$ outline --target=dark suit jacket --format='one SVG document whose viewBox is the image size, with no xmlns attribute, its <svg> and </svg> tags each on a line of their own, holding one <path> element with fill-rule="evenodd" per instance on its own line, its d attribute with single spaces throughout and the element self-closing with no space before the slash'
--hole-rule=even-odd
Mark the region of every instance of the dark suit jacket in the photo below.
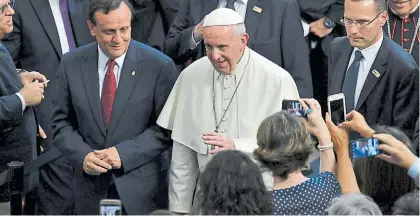
<svg viewBox="0 0 420 216">
<path fill-rule="evenodd" d="M 106 191 L 109 187 L 110 173 L 97 176 L 87 175 L 82 169 L 84 157 L 95 149 L 103 149 L 115 146 L 119 153 L 122 163 L 122 169 L 112 171 L 112 177 L 125 208 L 128 214 L 147 214 L 157 208 L 167 208 L 168 200 L 167 189 L 167 170 L 169 166 L 169 150 L 171 144 L 170 135 L 155 123 L 178 76 L 178 72 L 173 61 L 153 48 L 132 40 L 127 53 L 121 73 L 109 128 L 107 132 L 103 123 L 100 106 L 98 68 L 98 46 L 95 42 L 64 55 L 61 65 L 57 91 L 57 102 L 54 107 L 53 121 L 54 135 L 54 143 L 70 161 L 74 164 L 76 172 L 76 214 L 97 214 L 100 199 L 106 197 Z"/>
<path fill-rule="evenodd" d="M 170 26 L 175 18 L 179 8 L 181 0 L 132 0 L 130 1 L 133 5 L 134 9 L 134 18 L 132 24 L 132 38 L 137 41 L 147 44 L 159 50 L 162 50 L 163 43 Z"/>
<path fill-rule="evenodd" d="M 0 137 L 0 173 L 8 169 L 7 163 L 14 161 L 18 161 L 26 163 L 37 157 L 37 149 L 36 140 L 38 129 L 35 113 L 33 108 L 29 106 L 22 113 L 22 103 L 18 96 L 14 94 L 19 92 L 23 85 L 10 56 L 7 52 L 0 52 Z M 32 190 L 37 181 L 37 171 L 32 174 L 34 175 L 26 176 L 25 191 Z M 7 184 L 0 187 L 0 200 L 2 201 L 9 200 L 9 194 L 6 192 Z"/>
<path fill-rule="evenodd" d="M 309 51 L 304 36 L 298 6 L 295 0 L 248 0 L 245 21 L 247 32 L 250 36 L 248 43 L 249 47 L 258 53 L 282 67 L 290 73 L 294 79 L 296 83 L 301 97 L 312 97 L 313 93 L 312 82 L 309 60 Z M 203 18 L 218 6 L 219 0 L 184 0 L 179 12 L 173 24 L 170 29 L 164 44 L 164 53 L 171 57 L 178 64 L 184 64 L 190 59 L 195 60 L 205 56 L 205 51 L 204 44 L 200 43 L 196 49 L 190 49 L 193 28 L 200 23 Z M 258 7 L 263 10 L 259 13 L 253 10 L 254 6 Z"/>
<path fill-rule="evenodd" d="M 47 150 L 51 148 L 52 136 L 52 132 L 51 123 L 54 93 L 54 87 L 57 82 L 57 72 L 62 53 L 59 37 L 53 15 L 48 0 L 26 0 L 24 1 L 17 1 L 14 8 L 15 14 L 13 17 L 14 27 L 13 32 L 5 36 L 2 40 L 10 52 L 18 68 L 24 69 L 30 71 L 37 71 L 45 75 L 50 81 L 45 89 L 45 98 L 42 102 L 36 109 L 39 123 L 46 133 L 47 137 L 45 149 Z M 86 22 L 85 10 L 87 9 L 85 0 L 69 0 L 69 14 L 72 22 L 76 45 L 79 46 L 93 42 L 94 38 L 90 34 Z"/>
<path fill-rule="evenodd" d="M 361 113 L 365 118 L 369 125 L 377 124 L 397 127 L 403 130 L 411 138 L 414 131 L 416 121 L 419 115 L 419 70 L 412 56 L 406 52 L 403 48 L 384 35 L 382 44 L 365 82 L 358 100 L 355 110 Z M 334 39 L 330 46 L 328 68 L 329 73 L 328 84 L 328 94 L 330 95 L 342 92 L 342 87 L 347 68 L 353 48 L 346 36 Z M 372 72 L 375 68 L 380 74 L 378 79 Z"/>
</svg>

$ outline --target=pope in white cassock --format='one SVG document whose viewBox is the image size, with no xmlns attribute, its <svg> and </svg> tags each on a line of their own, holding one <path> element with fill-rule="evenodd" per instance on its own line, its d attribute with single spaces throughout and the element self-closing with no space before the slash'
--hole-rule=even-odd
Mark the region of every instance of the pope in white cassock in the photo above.
<svg viewBox="0 0 420 216">
<path fill-rule="evenodd" d="M 205 19 L 203 25 L 203 35 L 207 56 L 194 62 L 181 73 L 158 119 L 157 123 L 162 127 L 172 131 L 173 149 L 169 180 L 169 210 L 178 213 L 189 213 L 192 207 L 197 179 L 213 155 L 220 151 L 234 149 L 249 153 L 251 157 L 253 150 L 257 148 L 256 137 L 257 130 L 261 122 L 267 117 L 281 110 L 282 100 L 287 99 L 291 100 L 300 99 L 295 82 L 287 71 L 247 47 L 248 36 L 242 17 L 235 11 L 225 8 L 219 8 L 210 13 Z M 269 172 L 262 174 L 268 188 L 272 187 L 273 180 Z"/>
</svg>

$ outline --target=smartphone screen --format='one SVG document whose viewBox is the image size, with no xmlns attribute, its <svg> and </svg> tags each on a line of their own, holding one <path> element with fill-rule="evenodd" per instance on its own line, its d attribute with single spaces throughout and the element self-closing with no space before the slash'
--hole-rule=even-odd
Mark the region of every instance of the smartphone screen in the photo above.
<svg viewBox="0 0 420 216">
<path fill-rule="evenodd" d="M 101 205 L 100 207 L 101 215 L 104 216 L 109 216 L 122 215 L 121 208 L 121 206 L 119 205 Z"/>
<path fill-rule="evenodd" d="M 332 122 L 337 125 L 345 121 L 345 116 L 346 114 L 344 108 L 344 100 L 342 99 L 337 99 L 339 100 L 335 100 L 329 101 L 331 114 L 330 112 Z"/>
<path fill-rule="evenodd" d="M 353 158 L 361 158 L 366 157 L 375 156 L 380 154 L 380 150 L 378 149 L 379 143 L 378 139 L 374 138 L 366 138 L 368 139 L 363 139 L 355 140 L 351 141 L 352 151 Z"/>
<path fill-rule="evenodd" d="M 282 107 L 282 109 L 286 111 L 290 114 L 300 117 L 305 117 L 305 113 L 302 106 L 300 102 L 296 100 L 283 100 Z"/>
</svg>

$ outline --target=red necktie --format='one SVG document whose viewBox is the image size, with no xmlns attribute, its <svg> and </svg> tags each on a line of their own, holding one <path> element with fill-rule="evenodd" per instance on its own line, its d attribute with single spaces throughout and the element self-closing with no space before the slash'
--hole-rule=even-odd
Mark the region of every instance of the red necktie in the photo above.
<svg viewBox="0 0 420 216">
<path fill-rule="evenodd" d="M 105 126 L 108 130 L 108 128 L 111 118 L 113 102 L 116 94 L 116 81 L 114 73 L 114 67 L 116 63 L 114 59 L 109 59 L 108 64 L 108 68 L 103 82 L 101 98 L 101 102 L 102 114 Z"/>
</svg>

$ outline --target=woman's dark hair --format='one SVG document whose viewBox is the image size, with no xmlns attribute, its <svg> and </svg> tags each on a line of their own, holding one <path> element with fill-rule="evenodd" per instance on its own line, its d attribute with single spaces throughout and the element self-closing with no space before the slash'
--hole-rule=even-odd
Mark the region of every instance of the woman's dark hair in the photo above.
<svg viewBox="0 0 420 216">
<path fill-rule="evenodd" d="M 393 209 L 393 215 L 419 215 L 419 192 L 420 191 L 416 190 L 401 196 L 395 203 Z"/>
<path fill-rule="evenodd" d="M 96 25 L 96 20 L 95 13 L 99 11 L 105 13 L 103 14 L 108 14 L 110 11 L 115 10 L 119 8 L 122 2 L 124 2 L 129 8 L 131 12 L 131 16 L 133 20 L 133 18 L 134 10 L 132 4 L 127 0 L 90 0 L 89 4 L 89 8 L 88 19 L 89 20 L 94 24 L 92 25 Z"/>
<path fill-rule="evenodd" d="M 222 151 L 216 155 L 206 166 L 205 170 L 200 177 L 199 183 L 200 189 L 198 200 L 200 214 L 209 215 L 267 215 L 272 213 L 272 209 L 271 205 L 272 199 L 271 195 L 267 190 L 264 184 L 261 171 L 257 164 L 250 159 L 250 157 L 239 151 Z"/>
<path fill-rule="evenodd" d="M 359 187 L 362 193 L 372 197 L 373 199 L 379 206 L 384 215 L 392 214 L 392 207 L 394 206 L 394 202 L 401 196 L 411 191 L 415 188 L 414 180 L 408 176 L 406 169 L 374 157 L 369 157 L 367 158 L 362 158 L 354 160 L 354 170 Z M 375 133 L 381 133 L 390 134 L 403 143 L 413 152 L 410 139 L 403 132 L 396 128 L 385 126 L 374 126 Z"/>
<path fill-rule="evenodd" d="M 305 123 L 297 117 L 282 111 L 281 111 L 265 119 L 259 127 L 257 134 L 257 143 L 259 147 L 254 152 L 254 154 L 259 161 L 273 172 L 273 175 L 283 178 L 287 178 L 288 174 L 302 168 L 306 162 L 313 149 L 313 141 L 308 131 Z"/>
</svg>

